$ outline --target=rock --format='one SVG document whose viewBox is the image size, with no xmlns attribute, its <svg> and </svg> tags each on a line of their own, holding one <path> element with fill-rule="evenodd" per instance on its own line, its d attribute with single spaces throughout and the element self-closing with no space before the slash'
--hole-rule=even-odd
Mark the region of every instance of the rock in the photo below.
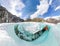
<svg viewBox="0 0 60 46">
<path fill-rule="evenodd" d="M 46 22 L 51 23 L 57 24 L 58 22 L 59 21 L 53 18 L 48 18 L 46 21 Z"/>
<path fill-rule="evenodd" d="M 16 22 L 24 22 L 24 20 L 10 13 L 5 7 L 1 6 L 0 7 L 0 23 L 5 23 Z"/>
</svg>

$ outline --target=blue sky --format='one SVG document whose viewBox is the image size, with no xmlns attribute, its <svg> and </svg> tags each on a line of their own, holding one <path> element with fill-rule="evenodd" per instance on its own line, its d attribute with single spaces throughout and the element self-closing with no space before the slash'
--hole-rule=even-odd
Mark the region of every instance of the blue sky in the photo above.
<svg viewBox="0 0 60 46">
<path fill-rule="evenodd" d="M 44 14 L 43 17 L 54 16 L 59 16 L 60 14 L 60 9 L 59 9 L 55 11 L 55 8 L 59 6 L 60 6 L 60 1 L 56 0 L 55 1 L 53 0 L 51 5 L 50 5 L 48 10 L 47 13 Z"/>
<path fill-rule="evenodd" d="M 42 18 L 40 17 L 44 18 L 54 16 L 59 16 L 60 14 L 60 0 L 0 0 L 1 5 L 5 7 L 8 11 L 17 16 L 24 19 L 31 18 Z"/>
<path fill-rule="evenodd" d="M 27 1 L 23 0 L 22 0 L 23 2 L 26 6 L 27 7 L 23 8 L 22 12 L 23 10 L 23 14 L 24 16 L 28 15 L 28 16 L 32 14 L 36 11 L 37 11 L 36 7 L 37 8 L 36 6 L 40 4 L 39 1 L 40 0 L 25 0 Z"/>
</svg>

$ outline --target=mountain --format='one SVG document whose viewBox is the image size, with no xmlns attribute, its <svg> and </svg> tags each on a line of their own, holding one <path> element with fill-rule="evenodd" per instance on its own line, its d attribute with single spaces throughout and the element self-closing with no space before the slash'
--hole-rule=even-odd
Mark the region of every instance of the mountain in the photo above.
<svg viewBox="0 0 60 46">
<path fill-rule="evenodd" d="M 24 20 L 27 22 L 42 22 L 46 21 L 42 18 L 33 18 L 35 19 L 30 19 Z"/>
<path fill-rule="evenodd" d="M 51 17 L 46 19 L 46 22 L 51 23 L 56 23 L 54 24 L 60 23 L 60 16 L 56 17 L 55 15 L 55 17 Z"/>
<path fill-rule="evenodd" d="M 54 24 L 58 23 L 58 20 L 57 20 L 53 18 L 50 18 L 46 20 L 46 22 L 51 23 L 56 23 Z"/>
<path fill-rule="evenodd" d="M 55 24 L 60 23 L 60 17 L 54 17 L 56 18 L 51 17 L 46 19 L 42 18 L 38 18 L 30 19 L 25 20 L 25 22 L 42 22 L 53 23 Z"/>
<path fill-rule="evenodd" d="M 17 17 L 17 16 L 10 13 L 5 7 L 1 6 L 0 7 L 0 23 L 4 23 L 7 22 L 5 23 L 17 22 L 41 22 L 54 23 L 55 24 L 60 23 L 60 16 L 56 17 L 51 17 L 46 19 L 42 18 L 37 18 L 24 20 L 19 17 Z"/>
<path fill-rule="evenodd" d="M 7 23 L 14 22 L 23 22 L 24 20 L 10 13 L 5 7 L 1 6 L 0 7 L 0 23 L 2 23 L 9 22 Z"/>
</svg>

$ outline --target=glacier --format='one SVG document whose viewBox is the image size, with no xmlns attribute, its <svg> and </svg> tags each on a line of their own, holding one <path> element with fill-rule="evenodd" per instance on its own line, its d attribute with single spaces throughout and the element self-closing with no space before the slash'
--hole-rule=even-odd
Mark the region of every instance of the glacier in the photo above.
<svg viewBox="0 0 60 46">
<path fill-rule="evenodd" d="M 29 22 L 21 22 L 19 23 L 1 23 L 0 26 L 0 46 L 60 46 L 59 42 L 60 44 L 60 23 L 56 24 L 46 23 L 47 22 L 43 23 L 40 23 L 36 25 L 36 23 L 39 23 L 37 22 L 30 22 L 29 23 L 33 23 L 37 26 L 39 26 L 39 24 L 44 25 L 49 25 L 51 27 L 49 31 L 50 32 L 47 32 L 40 37 L 34 41 L 30 42 L 22 40 L 18 37 L 17 36 L 14 30 L 14 26 L 18 24 L 24 23 L 28 23 Z M 31 31 L 33 33 L 36 31 Z M 35 25 L 34 28 L 36 28 Z M 26 30 L 28 30 L 27 28 Z M 26 27 L 25 26 L 25 28 L 26 28 Z M 39 28 L 38 29 L 39 31 Z M 47 33 L 48 33 L 48 34 L 47 35 Z"/>
</svg>

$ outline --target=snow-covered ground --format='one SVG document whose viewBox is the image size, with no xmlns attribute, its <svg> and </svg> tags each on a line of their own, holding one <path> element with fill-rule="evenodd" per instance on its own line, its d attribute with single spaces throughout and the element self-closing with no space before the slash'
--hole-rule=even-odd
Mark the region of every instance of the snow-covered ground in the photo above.
<svg viewBox="0 0 60 46">
<path fill-rule="evenodd" d="M 60 46 L 60 24 L 55 24 L 45 23 L 41 23 L 44 24 L 48 25 L 52 28 L 49 30 L 48 36 L 47 34 L 47 37 L 44 38 L 45 35 L 44 35 L 36 40 L 32 42 L 25 41 L 20 39 L 20 37 L 19 39 L 15 33 L 14 28 L 14 26 L 17 24 L 21 24 L 19 23 L 4 23 L 0 24 L 0 46 Z M 26 23 L 26 22 L 25 21 L 25 23 Z"/>
</svg>

